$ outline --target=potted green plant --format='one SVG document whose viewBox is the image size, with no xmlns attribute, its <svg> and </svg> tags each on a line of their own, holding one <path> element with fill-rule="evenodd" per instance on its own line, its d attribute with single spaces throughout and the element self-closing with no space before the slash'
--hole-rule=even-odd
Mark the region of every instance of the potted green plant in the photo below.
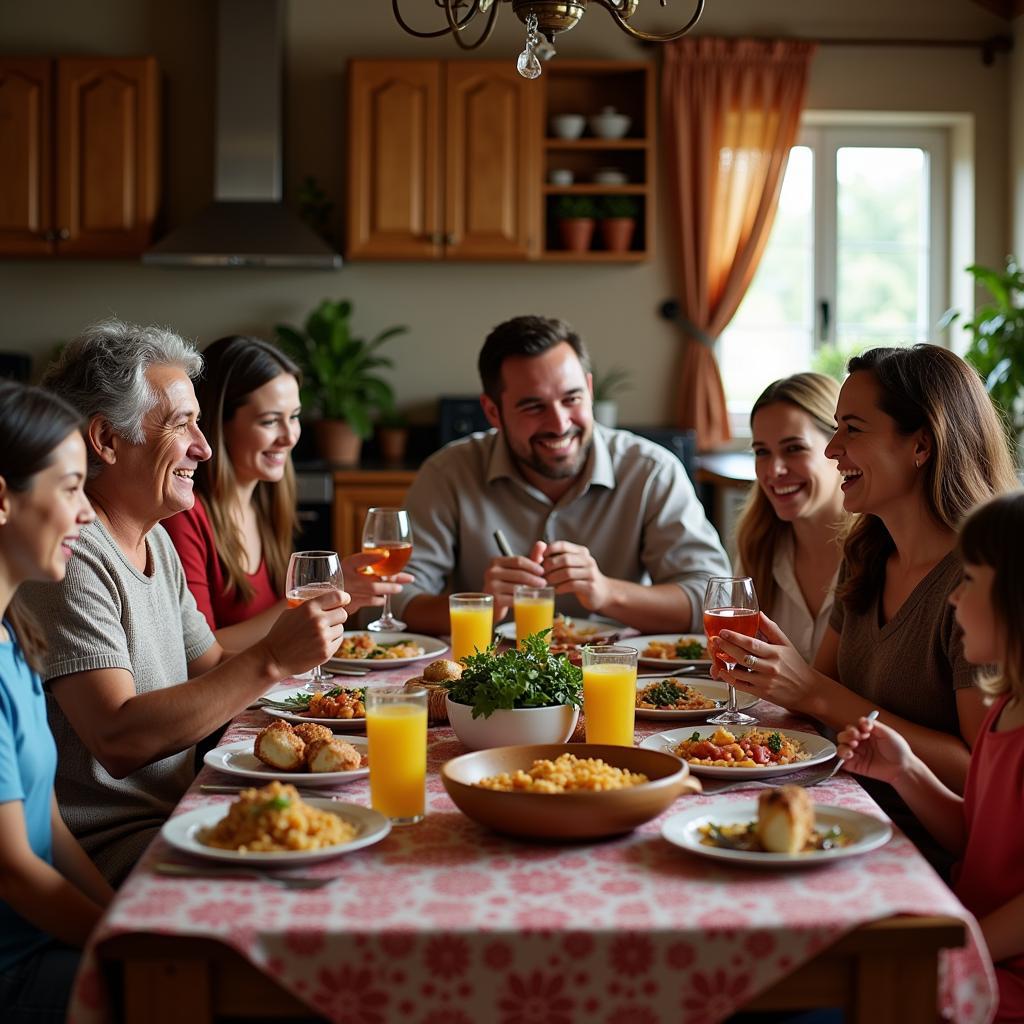
<svg viewBox="0 0 1024 1024">
<path fill-rule="evenodd" d="M 1024 307 L 1024 273 L 1014 256 L 1008 256 L 1004 271 L 973 264 L 966 269 L 991 297 L 991 302 L 976 309 L 974 318 L 961 324 L 971 338 L 965 357 L 981 374 L 987 390 L 1002 413 L 1015 442 L 1024 431 Z M 958 311 L 950 310 L 943 316 L 940 326 L 944 327 L 953 323 L 959 316 Z"/>
<path fill-rule="evenodd" d="M 599 204 L 601 236 L 605 249 L 611 252 L 626 252 L 630 249 L 635 232 L 637 219 L 640 207 L 637 198 L 629 195 L 613 195 L 603 197 Z"/>
<path fill-rule="evenodd" d="M 555 210 L 562 247 L 566 250 L 576 252 L 588 251 L 593 237 L 597 207 L 594 199 L 588 196 L 564 195 L 557 198 Z"/>
<path fill-rule="evenodd" d="M 473 750 L 499 746 L 565 742 L 575 729 L 582 703 L 582 670 L 563 656 L 549 652 L 548 629 L 526 637 L 522 648 L 513 647 L 498 655 L 494 644 L 485 652 L 467 656 L 461 678 L 448 681 L 446 705 L 450 723 L 461 742 Z"/>
<path fill-rule="evenodd" d="M 629 371 L 625 367 L 615 366 L 603 373 L 595 366 L 592 371 L 593 391 L 593 416 L 596 421 L 607 427 L 613 428 L 616 426 L 618 409 L 616 396 L 631 387 Z"/>
<path fill-rule="evenodd" d="M 330 461 L 348 465 L 357 463 L 362 440 L 372 435 L 372 413 L 394 411 L 393 388 L 375 371 L 393 365 L 390 359 L 377 353 L 387 340 L 408 331 L 404 325 L 387 328 L 368 341 L 352 336 L 350 323 L 353 304 L 347 300 L 336 301 L 324 300 L 308 317 L 302 330 L 283 324 L 275 326 L 276 338 L 281 347 L 299 366 L 303 375 L 302 398 L 304 406 L 319 418 L 315 425 L 322 454 Z"/>
</svg>

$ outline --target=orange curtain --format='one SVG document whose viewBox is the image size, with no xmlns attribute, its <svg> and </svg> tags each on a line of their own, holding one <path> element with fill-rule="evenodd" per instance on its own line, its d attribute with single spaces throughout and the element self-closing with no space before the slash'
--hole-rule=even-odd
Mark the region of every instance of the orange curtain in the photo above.
<svg viewBox="0 0 1024 1024">
<path fill-rule="evenodd" d="M 813 43 L 702 38 L 683 38 L 665 46 L 661 88 L 662 114 L 672 232 L 677 244 L 677 275 L 684 342 L 680 357 L 675 416 L 677 426 L 696 429 L 699 450 L 712 449 L 731 437 L 720 373 L 710 345 L 732 319 L 757 269 L 774 219 L 789 152 L 797 137 Z"/>
</svg>

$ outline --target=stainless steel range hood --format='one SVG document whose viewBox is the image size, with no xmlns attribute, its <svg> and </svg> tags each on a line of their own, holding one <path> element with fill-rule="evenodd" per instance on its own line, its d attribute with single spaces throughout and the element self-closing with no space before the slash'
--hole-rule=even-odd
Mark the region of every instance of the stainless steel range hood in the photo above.
<svg viewBox="0 0 1024 1024">
<path fill-rule="evenodd" d="M 215 200 L 193 221 L 177 228 L 143 255 L 144 264 L 162 266 L 338 269 L 342 258 L 282 203 L 282 111 L 284 0 L 218 0 L 215 179 Z"/>
</svg>

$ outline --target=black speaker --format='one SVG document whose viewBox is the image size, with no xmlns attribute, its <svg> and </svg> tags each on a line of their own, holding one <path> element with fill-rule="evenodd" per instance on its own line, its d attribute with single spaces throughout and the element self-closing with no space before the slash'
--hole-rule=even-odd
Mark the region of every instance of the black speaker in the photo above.
<svg viewBox="0 0 1024 1024">
<path fill-rule="evenodd" d="M 447 396 L 439 398 L 438 429 L 438 446 L 442 447 L 451 441 L 475 432 L 489 430 L 490 426 L 483 411 L 478 397 Z"/>
</svg>

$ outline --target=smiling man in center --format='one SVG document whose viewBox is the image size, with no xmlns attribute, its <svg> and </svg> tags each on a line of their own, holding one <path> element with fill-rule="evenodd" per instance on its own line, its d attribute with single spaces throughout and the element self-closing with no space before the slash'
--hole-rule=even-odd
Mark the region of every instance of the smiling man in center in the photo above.
<svg viewBox="0 0 1024 1024">
<path fill-rule="evenodd" d="M 707 520 L 682 463 L 666 449 L 629 432 L 595 425 L 592 414 L 592 383 L 587 350 L 578 335 L 563 321 L 524 315 L 498 325 L 485 340 L 478 362 L 483 389 L 481 403 L 493 430 L 457 440 L 430 458 L 421 468 L 407 498 L 415 542 L 409 569 L 417 578 L 400 596 L 400 612 L 413 630 L 448 632 L 448 592 L 482 589 L 494 595 L 496 620 L 508 613 L 516 585 L 555 587 L 558 612 L 575 616 L 597 613 L 650 632 L 700 631 L 702 598 L 708 576 L 729 574 L 729 563 L 716 533 Z M 496 557 L 493 534 L 500 527 L 517 555 Z"/>
</svg>

